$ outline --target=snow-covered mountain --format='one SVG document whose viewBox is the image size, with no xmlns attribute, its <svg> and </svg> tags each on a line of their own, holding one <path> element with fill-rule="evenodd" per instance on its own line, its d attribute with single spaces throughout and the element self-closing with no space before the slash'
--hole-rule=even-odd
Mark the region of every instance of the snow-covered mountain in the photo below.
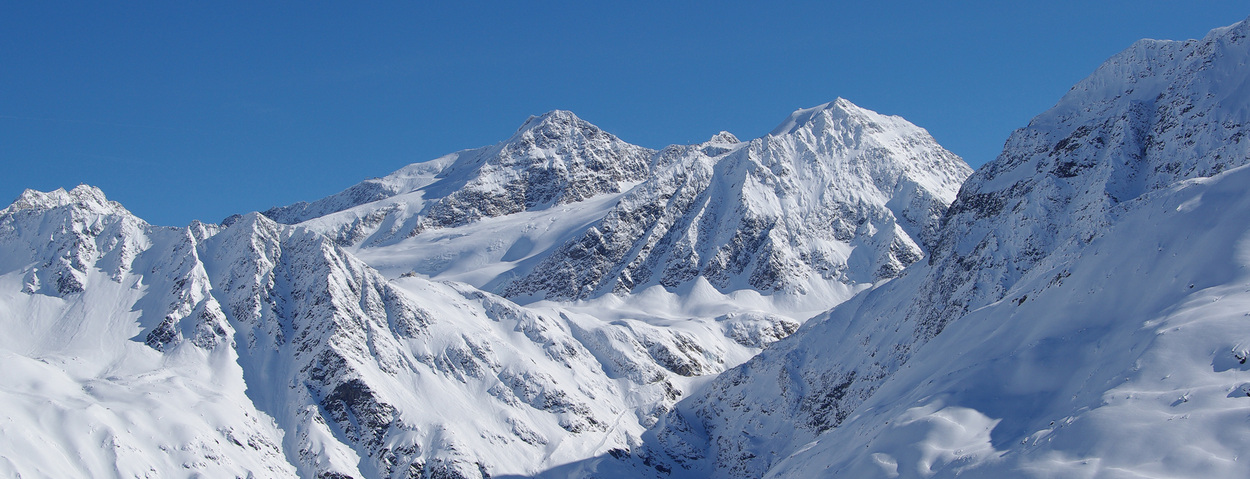
<svg viewBox="0 0 1250 479">
<path fill-rule="evenodd" d="M 923 130 L 900 118 L 881 115 L 840 100 L 795 112 L 768 136 L 744 143 L 725 131 L 701 145 L 673 145 L 658 152 L 625 143 L 566 112 L 557 111 L 528 120 L 513 137 L 497 145 L 412 165 L 383 178 L 370 180 L 317 202 L 273 209 L 265 213 L 281 222 L 296 223 L 327 234 L 390 276 L 411 272 L 433 278 L 456 280 L 524 301 L 586 299 L 609 293 L 627 295 L 656 285 L 673 290 L 700 279 L 723 293 L 750 291 L 804 295 L 818 290 L 826 308 L 873 282 L 896 275 L 903 267 L 923 257 L 943 212 L 970 169 Z"/>
<path fill-rule="evenodd" d="M 834 297 L 845 297 L 849 288 L 891 277 L 925 255 L 924 241 L 930 240 L 947 205 L 970 169 L 956 156 L 943 149 L 923 130 L 900 118 L 881 115 L 840 100 L 795 112 L 769 135 L 743 144 L 726 132 L 700 145 L 670 147 L 659 154 L 652 177 L 623 196 L 615 207 L 574 241 L 567 242 L 506 290 L 509 297 L 533 294 L 548 298 L 581 299 L 607 293 L 627 294 L 654 285 L 674 288 L 700 277 L 722 291 L 753 290 L 768 293 L 779 291 L 805 293 L 820 286 L 840 291 Z"/>
<path fill-rule="evenodd" d="M 207 275 L 199 259 L 196 244 L 211 227 L 196 225 L 182 229 L 149 226 L 93 188 L 81 186 L 70 191 L 26 192 L 0 214 L 0 347 L 0 363 L 4 371 L 0 394 L 5 419 L 0 425 L 0 474 L 9 477 L 157 477 L 194 471 L 215 477 L 288 476 L 296 473 L 284 454 L 282 431 L 272 419 L 253 405 L 246 385 L 233 344 L 234 332 L 217 300 L 210 294 Z"/>
<path fill-rule="evenodd" d="M 210 476 L 474 478 L 505 474 L 531 475 L 564 464 L 640 448 L 643 434 L 689 391 L 796 330 L 803 319 L 923 257 L 924 243 L 968 168 L 915 126 L 839 101 L 797 113 L 769 137 L 743 144 L 725 133 L 704 144 L 653 151 L 627 144 L 564 111 L 531 118 L 506 142 L 410 166 L 319 201 L 177 228 L 148 225 L 89 185 L 49 192 L 28 191 L 0 213 L 0 299 L 3 366 L 11 379 L 0 385 L 6 419 L 0 473 L 21 477 Z M 543 288 L 552 301 L 529 292 L 527 307 L 482 289 L 542 283 L 524 272 L 557 264 L 593 230 L 612 227 L 650 233 L 636 240 L 655 254 L 630 256 L 627 261 L 677 261 L 685 247 L 730 259 L 762 254 L 791 268 L 757 292 L 746 279 L 755 269 L 697 271 L 690 277 L 583 295 Z M 810 302 L 769 299 L 782 288 L 793 297 L 821 292 L 810 277 L 836 285 L 835 294 L 811 294 Z M 650 204 L 656 216 L 626 224 L 627 208 Z M 695 242 L 656 241 L 662 229 L 694 236 Z"/>
<path fill-rule="evenodd" d="M 600 461 L 604 474 L 718 477 L 1192 477 L 1245 476 L 1250 470 L 1238 457 L 1250 453 L 1246 370 L 1250 300 L 1250 165 L 1250 97 L 1243 85 L 1250 76 L 1250 20 L 1186 42 L 1143 40 L 1107 61 L 1052 108 L 1012 135 L 999 158 L 981 168 L 964 184 L 938 230 L 929 260 L 914 264 L 899 277 L 834 308 L 738 368 L 726 372 L 664 419 L 629 462 Z"/>
<path fill-rule="evenodd" d="M 1002 155 L 961 183 L 968 168 L 914 125 L 839 101 L 796 112 L 766 137 L 744 142 L 724 132 L 704 143 L 650 150 L 628 144 L 563 111 L 534 117 L 503 143 L 419 163 L 324 199 L 182 228 L 148 225 L 92 187 L 24 193 L 0 215 L 0 454 L 0 475 L 27 477 L 170 477 L 467 478 L 544 475 L 554 477 L 777 477 L 1246 476 L 1240 456 L 1250 453 L 1250 334 L 1250 144 L 1249 21 L 1185 42 L 1145 40 L 1114 57 L 1008 140 Z"/>
<path fill-rule="evenodd" d="M 778 317 L 725 317 L 720 323 L 655 326 L 640 320 L 616 318 L 610 323 L 576 311 L 524 309 L 503 298 L 467 286 L 407 277 L 393 283 L 322 235 L 305 228 L 281 225 L 253 212 L 225 226 L 195 224 L 183 229 L 146 225 L 93 187 L 81 186 L 71 191 L 27 192 L 0 213 L 3 353 L 7 379 L 0 389 L 6 415 L 0 472 L 27 477 L 171 476 L 191 472 L 215 476 L 314 477 L 480 477 L 492 473 L 530 474 L 558 464 L 638 445 L 640 435 L 689 388 L 694 375 L 716 373 L 743 360 L 770 340 Z"/>
</svg>

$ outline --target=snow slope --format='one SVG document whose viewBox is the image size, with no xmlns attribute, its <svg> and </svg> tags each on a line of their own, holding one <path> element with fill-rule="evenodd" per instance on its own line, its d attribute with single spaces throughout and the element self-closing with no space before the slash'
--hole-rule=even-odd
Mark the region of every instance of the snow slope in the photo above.
<svg viewBox="0 0 1250 479">
<path fill-rule="evenodd" d="M 284 436 L 271 417 L 252 406 L 221 307 L 207 291 L 205 272 L 196 259 L 196 225 L 184 229 L 149 227 L 92 187 L 81 186 L 70 191 L 27 192 L 0 213 L 0 334 L 0 367 L 5 371 L 0 393 L 4 421 L 0 423 L 0 475 L 14 477 L 166 477 L 194 472 L 221 477 L 288 476 L 295 472 L 280 446 Z"/>
<path fill-rule="evenodd" d="M 1052 108 L 1012 135 L 998 159 L 973 173 L 947 212 L 928 261 L 910 266 L 900 277 L 840 305 L 736 369 L 727 371 L 665 418 L 628 462 L 602 462 L 600 475 L 656 473 L 700 477 L 1007 477 L 1182 477 L 1243 476 L 1250 472 L 1237 458 L 1247 452 L 1246 320 L 1250 303 L 1250 235 L 1244 220 L 1250 212 L 1250 142 L 1245 142 L 1250 96 L 1246 88 L 1250 24 L 1243 22 L 1186 42 L 1144 40 L 1109 60 Z"/>
<path fill-rule="evenodd" d="M 770 467 L 769 476 L 919 477 L 960 475 L 964 477 L 1040 476 L 1045 477 L 1239 477 L 1250 472 L 1239 457 L 1250 453 L 1250 369 L 1243 361 L 1250 345 L 1250 223 L 1249 167 L 1242 166 L 1208 179 L 1192 180 L 1129 202 L 1113 225 L 1078 253 L 1054 255 L 1039 263 L 1009 290 L 1006 297 L 962 316 L 920 349 L 841 425 L 818 437 L 815 443 Z M 865 331 L 889 336 L 890 332 L 863 324 L 869 318 L 848 307 L 822 320 L 840 332 Z"/>
</svg>

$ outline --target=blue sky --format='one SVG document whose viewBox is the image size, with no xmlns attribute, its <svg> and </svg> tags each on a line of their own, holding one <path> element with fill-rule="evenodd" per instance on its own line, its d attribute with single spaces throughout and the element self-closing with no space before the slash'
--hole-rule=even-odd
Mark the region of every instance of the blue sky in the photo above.
<svg viewBox="0 0 1250 479">
<path fill-rule="evenodd" d="M 0 202 L 8 202 L 26 188 L 45 190 L 91 183 L 150 223 L 181 226 L 195 219 L 216 222 L 229 215 L 325 196 L 369 177 L 382 176 L 406 164 L 504 140 L 530 115 L 565 108 L 630 142 L 653 148 L 701 141 L 724 129 L 746 140 L 766 134 L 791 111 L 844 97 L 866 108 L 903 117 L 929 130 L 938 141 L 976 167 L 996 156 L 1008 134 L 1051 105 L 1106 58 L 1141 38 L 1188 39 L 1247 18 L 1250 6 L 1242 1 L 1142 1 L 622 2 L 341 2 L 3 2 L 0 18 Z"/>
</svg>

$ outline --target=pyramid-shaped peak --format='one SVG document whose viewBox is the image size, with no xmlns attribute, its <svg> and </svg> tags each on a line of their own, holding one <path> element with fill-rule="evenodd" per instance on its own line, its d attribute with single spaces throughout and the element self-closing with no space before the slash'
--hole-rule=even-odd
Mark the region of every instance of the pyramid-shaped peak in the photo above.
<svg viewBox="0 0 1250 479">
<path fill-rule="evenodd" d="M 577 130 L 598 131 L 598 127 L 583 120 L 570 111 L 557 109 L 535 116 L 530 116 L 518 129 L 514 137 L 528 132 L 537 131 L 570 133 Z"/>
<path fill-rule="evenodd" d="M 578 121 L 581 119 L 571 111 L 559 109 L 555 109 L 542 114 L 530 117 L 527 121 L 528 123 L 536 120 L 540 122 L 547 121 Z"/>
<path fill-rule="evenodd" d="M 553 110 L 541 115 L 530 116 L 504 144 L 528 148 L 538 145 L 540 149 L 558 148 L 562 145 L 583 144 L 587 142 L 617 145 L 612 148 L 624 147 L 626 144 L 614 135 L 566 110 Z"/>
<path fill-rule="evenodd" d="M 817 125 L 822 119 L 853 118 L 862 118 L 864 122 L 871 121 L 871 117 L 880 115 L 866 109 L 862 108 L 843 98 L 839 97 L 833 101 L 809 108 L 805 108 L 796 110 L 770 133 L 773 137 L 792 133 L 798 130 Z"/>
<path fill-rule="evenodd" d="M 703 144 L 716 145 L 732 145 L 742 142 L 734 135 L 727 131 L 722 131 L 711 137 L 711 138 Z"/>
</svg>

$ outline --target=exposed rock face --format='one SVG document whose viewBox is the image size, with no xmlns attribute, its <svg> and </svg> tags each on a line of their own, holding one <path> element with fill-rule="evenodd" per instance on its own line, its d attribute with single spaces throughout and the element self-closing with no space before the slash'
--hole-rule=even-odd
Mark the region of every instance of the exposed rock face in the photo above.
<svg viewBox="0 0 1250 479">
<path fill-rule="evenodd" d="M 648 161 L 653 151 L 625 143 L 612 135 L 566 111 L 557 110 L 526 121 L 514 135 L 486 157 L 471 163 L 456 163 L 445 173 L 449 181 L 464 181 L 465 173 L 472 172 L 464 184 L 432 205 L 428 211 L 429 223 L 435 226 L 456 226 L 485 217 L 499 216 L 552 205 L 579 202 L 599 194 L 620 192 L 623 185 L 643 180 L 649 174 Z"/>
<path fill-rule="evenodd" d="M 797 112 L 770 135 L 742 144 L 726 132 L 701 145 L 672 146 L 656 154 L 654 177 L 636 187 L 580 238 L 569 242 L 506 291 L 510 296 L 531 295 L 555 299 L 582 299 L 606 293 L 626 294 L 656 284 L 672 288 L 702 276 L 720 290 L 752 289 L 764 292 L 804 292 L 810 279 L 851 284 L 868 283 L 896 276 L 904 267 L 923 257 L 941 216 L 957 188 L 971 171 L 959 158 L 938 146 L 925 131 L 899 118 L 880 115 L 841 100 Z"/>
</svg>

